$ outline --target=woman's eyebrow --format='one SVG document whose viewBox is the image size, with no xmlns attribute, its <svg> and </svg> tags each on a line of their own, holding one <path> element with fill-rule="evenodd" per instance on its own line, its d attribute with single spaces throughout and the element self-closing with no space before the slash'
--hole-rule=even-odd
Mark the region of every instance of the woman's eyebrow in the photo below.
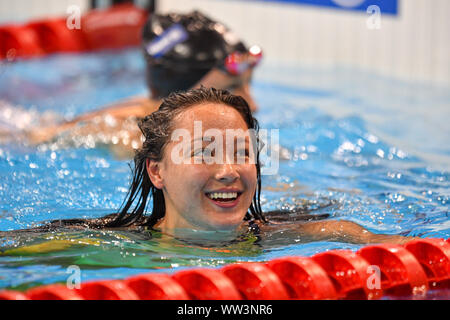
<svg viewBox="0 0 450 320">
<path fill-rule="evenodd" d="M 214 141 L 212 140 L 216 137 L 212 136 L 201 136 L 203 137 L 199 137 L 191 139 L 191 142 L 201 141 L 202 142 L 209 142 Z"/>
</svg>

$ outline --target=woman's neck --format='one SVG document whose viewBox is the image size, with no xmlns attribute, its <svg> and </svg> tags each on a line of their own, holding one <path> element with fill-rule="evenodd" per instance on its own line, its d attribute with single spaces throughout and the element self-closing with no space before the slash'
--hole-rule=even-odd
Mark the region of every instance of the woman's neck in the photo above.
<svg viewBox="0 0 450 320">
<path fill-rule="evenodd" d="M 153 228 L 163 233 L 174 237 L 186 239 L 195 239 L 216 240 L 220 241 L 227 240 L 232 240 L 236 238 L 238 234 L 238 228 L 230 230 L 216 230 L 206 229 L 199 226 L 195 226 L 179 216 L 175 219 L 169 215 L 166 215 L 163 219 L 158 222 Z"/>
</svg>

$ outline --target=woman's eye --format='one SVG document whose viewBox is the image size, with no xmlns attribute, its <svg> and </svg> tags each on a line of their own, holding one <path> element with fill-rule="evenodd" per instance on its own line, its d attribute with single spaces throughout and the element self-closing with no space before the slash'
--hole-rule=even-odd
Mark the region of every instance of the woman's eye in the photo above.
<svg viewBox="0 0 450 320">
<path fill-rule="evenodd" d="M 215 152 L 214 149 L 210 150 L 212 149 L 204 148 L 206 149 L 201 149 L 195 150 L 192 154 L 193 157 L 200 157 L 204 159 L 208 159 L 215 156 Z"/>
<path fill-rule="evenodd" d="M 197 149 L 199 150 L 195 150 L 192 152 L 192 156 L 194 157 L 201 156 L 203 155 L 203 149 Z"/>
<path fill-rule="evenodd" d="M 242 150 L 238 150 L 238 155 L 244 156 L 248 156 L 249 154 L 248 150 L 246 149 Z"/>
<path fill-rule="evenodd" d="M 214 149 L 204 149 L 203 154 L 203 156 L 208 158 L 210 157 L 214 157 L 215 153 Z"/>
<path fill-rule="evenodd" d="M 236 156 L 239 159 L 248 158 L 250 154 L 249 155 L 249 150 L 247 149 L 242 149 L 237 151 Z"/>
<path fill-rule="evenodd" d="M 230 84 L 226 87 L 226 90 L 232 91 L 237 89 L 241 87 L 242 87 L 242 85 L 241 81 L 237 81 L 239 82 L 235 82 Z"/>
</svg>

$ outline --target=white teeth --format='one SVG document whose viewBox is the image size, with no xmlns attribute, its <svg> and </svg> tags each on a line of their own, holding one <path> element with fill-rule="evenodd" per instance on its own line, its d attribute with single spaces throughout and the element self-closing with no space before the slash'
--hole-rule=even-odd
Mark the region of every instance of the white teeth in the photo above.
<svg viewBox="0 0 450 320">
<path fill-rule="evenodd" d="M 237 198 L 237 192 L 225 192 L 219 193 L 215 192 L 213 193 L 209 193 L 207 194 L 209 198 L 214 199 L 230 199 Z"/>
</svg>

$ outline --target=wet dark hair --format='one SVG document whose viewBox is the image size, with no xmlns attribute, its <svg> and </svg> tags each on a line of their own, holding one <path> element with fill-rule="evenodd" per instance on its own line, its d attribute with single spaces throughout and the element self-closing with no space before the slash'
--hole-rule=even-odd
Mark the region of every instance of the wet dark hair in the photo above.
<svg viewBox="0 0 450 320">
<path fill-rule="evenodd" d="M 171 13 L 166 15 L 152 14 L 143 28 L 142 41 L 143 51 L 147 66 L 147 83 L 153 98 L 162 98 L 167 96 L 172 92 L 186 90 L 192 87 L 213 68 L 221 65 L 229 54 L 236 51 L 247 52 L 247 47 L 231 31 L 222 24 L 210 18 L 197 10 L 187 14 L 181 14 Z"/>
<path fill-rule="evenodd" d="M 240 113 L 247 125 L 248 129 L 252 129 L 258 139 L 259 123 L 252 115 L 249 106 L 244 98 L 232 94 L 225 90 L 203 87 L 183 92 L 173 93 L 164 99 L 158 110 L 147 116 L 139 122 L 139 126 L 145 138 L 142 147 L 135 152 L 132 182 L 126 198 L 116 217 L 104 226 L 109 227 L 124 227 L 135 225 L 152 227 L 165 216 L 165 205 L 163 192 L 154 186 L 148 175 L 146 163 L 147 159 L 161 161 L 164 153 L 164 149 L 170 140 L 175 116 L 192 106 L 207 103 L 218 103 L 232 107 Z M 258 140 L 255 155 L 255 162 L 257 174 L 257 185 L 252 202 L 244 220 L 256 219 L 266 222 L 260 204 L 261 180 Z M 149 197 L 152 197 L 153 207 L 150 216 L 145 216 Z"/>
</svg>

